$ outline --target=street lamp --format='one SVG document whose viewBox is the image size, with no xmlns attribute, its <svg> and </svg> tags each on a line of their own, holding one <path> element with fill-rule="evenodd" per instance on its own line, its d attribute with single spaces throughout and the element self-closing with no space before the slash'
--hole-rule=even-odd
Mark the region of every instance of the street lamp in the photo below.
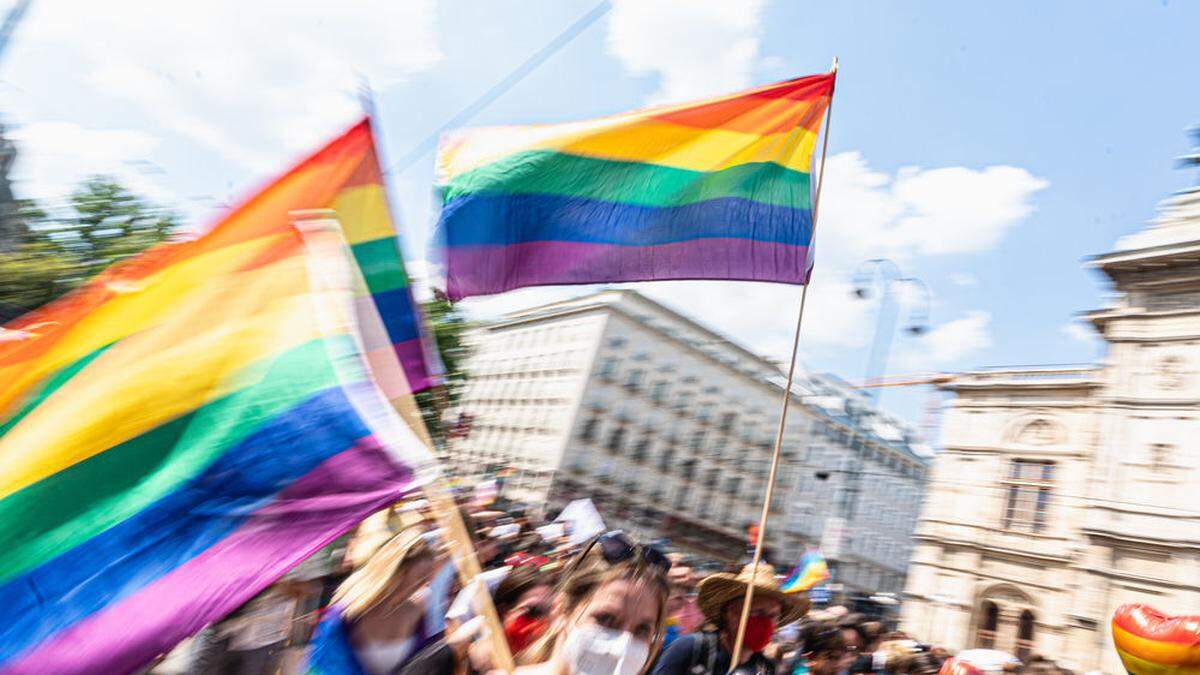
<svg viewBox="0 0 1200 675">
<path fill-rule="evenodd" d="M 876 328 L 867 364 L 865 384 L 869 385 L 881 378 L 886 370 L 887 362 L 900 308 L 897 301 L 898 289 L 906 287 L 915 291 L 916 301 L 909 305 L 905 332 L 914 337 L 922 335 L 928 330 L 928 320 L 931 295 L 927 285 L 917 278 L 904 275 L 895 262 L 885 258 L 869 259 L 861 264 L 854 274 L 852 295 L 857 299 L 866 300 L 879 292 L 880 298 Z M 880 388 L 867 386 L 867 398 L 876 404 L 881 394 Z"/>
</svg>

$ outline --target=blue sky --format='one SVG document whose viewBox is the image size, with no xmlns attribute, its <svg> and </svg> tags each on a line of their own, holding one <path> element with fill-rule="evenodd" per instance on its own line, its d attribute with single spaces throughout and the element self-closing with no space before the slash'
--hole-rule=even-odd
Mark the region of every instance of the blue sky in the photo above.
<svg viewBox="0 0 1200 675">
<path fill-rule="evenodd" d="M 1197 178 L 1174 168 L 1172 158 L 1188 149 L 1183 127 L 1200 122 L 1200 4 L 1177 2 L 873 2 L 845 3 L 616 0 L 613 11 L 477 117 L 475 123 L 526 123 L 583 118 L 825 70 L 835 54 L 841 60 L 816 274 L 801 357 L 809 367 L 860 379 L 873 324 L 872 307 L 850 299 L 848 278 L 860 260 L 888 255 L 932 288 L 932 332 L 920 340 L 897 338 L 891 372 L 965 369 L 985 365 L 1088 362 L 1098 357 L 1098 344 L 1082 330 L 1068 328 L 1074 314 L 1101 305 L 1106 286 L 1079 262 L 1145 225 L 1158 201 Z M 108 3 L 37 2 L 0 66 L 0 117 L 23 148 L 16 189 L 55 205 L 72 182 L 91 172 L 112 173 L 199 222 L 354 119 L 356 76 L 368 76 L 376 90 L 386 154 L 396 159 L 594 4 L 590 2 L 363 2 L 349 12 L 332 3 L 147 3 L 118 0 Z M 754 284 L 687 282 L 638 287 L 765 354 L 783 356 L 799 289 Z M 432 212 L 431 154 L 392 179 L 409 258 L 423 262 Z M 579 289 L 536 289 L 467 304 L 477 317 L 576 293 Z M 920 417 L 924 391 L 891 391 L 884 402 L 914 420 Z"/>
</svg>

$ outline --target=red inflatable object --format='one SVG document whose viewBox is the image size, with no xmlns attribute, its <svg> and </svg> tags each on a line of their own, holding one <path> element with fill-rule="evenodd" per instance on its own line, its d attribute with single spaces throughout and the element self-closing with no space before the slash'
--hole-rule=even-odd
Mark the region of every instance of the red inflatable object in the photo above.
<svg viewBox="0 0 1200 675">
<path fill-rule="evenodd" d="M 1115 611 L 1112 620 L 1112 630 L 1114 645 L 1126 669 L 1135 675 L 1200 675 L 1200 616 L 1168 616 L 1146 605 L 1138 604 L 1125 604 Z"/>
</svg>

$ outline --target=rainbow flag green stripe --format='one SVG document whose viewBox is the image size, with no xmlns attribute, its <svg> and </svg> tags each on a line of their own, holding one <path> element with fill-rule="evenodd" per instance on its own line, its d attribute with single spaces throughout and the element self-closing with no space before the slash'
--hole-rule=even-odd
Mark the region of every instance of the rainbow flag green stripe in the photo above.
<svg viewBox="0 0 1200 675">
<path fill-rule="evenodd" d="M 794 170 L 769 162 L 750 163 L 710 172 L 703 172 L 638 162 L 612 161 L 541 150 L 520 153 L 456 177 L 442 188 L 444 202 L 447 206 L 479 194 L 544 194 L 656 207 L 680 206 L 725 197 L 733 197 L 764 204 L 788 207 L 809 202 L 810 177 L 808 173 Z"/>
</svg>

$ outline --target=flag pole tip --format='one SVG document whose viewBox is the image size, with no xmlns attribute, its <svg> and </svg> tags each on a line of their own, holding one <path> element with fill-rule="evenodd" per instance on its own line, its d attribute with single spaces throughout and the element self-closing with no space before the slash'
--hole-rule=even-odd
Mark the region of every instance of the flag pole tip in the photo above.
<svg viewBox="0 0 1200 675">
<path fill-rule="evenodd" d="M 836 73 L 839 68 L 839 62 L 838 57 L 834 56 L 832 61 L 831 72 Z"/>
</svg>

